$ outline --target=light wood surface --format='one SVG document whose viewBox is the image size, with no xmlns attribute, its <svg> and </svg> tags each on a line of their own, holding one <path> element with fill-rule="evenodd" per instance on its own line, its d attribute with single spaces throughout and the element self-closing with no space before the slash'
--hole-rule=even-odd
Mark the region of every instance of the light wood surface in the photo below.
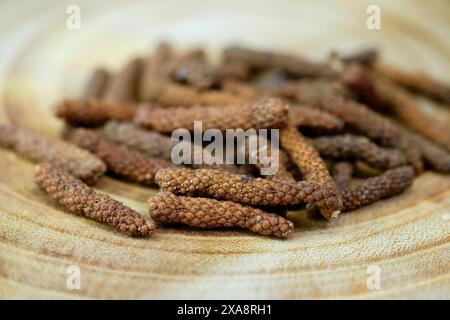
<svg viewBox="0 0 450 320">
<path fill-rule="evenodd" d="M 289 214 L 297 226 L 291 239 L 284 241 L 266 238 L 239 231 L 205 231 L 186 228 L 161 228 L 151 239 L 131 239 L 97 223 L 66 213 L 52 203 L 32 182 L 34 165 L 10 152 L 0 148 L 0 298 L 287 298 L 450 298 L 450 176 L 427 173 L 415 180 L 413 187 L 401 196 L 344 215 L 329 223 L 298 212 Z M 323 58 L 330 49 L 349 51 L 362 46 L 375 45 L 381 49 L 384 60 L 410 70 L 428 70 L 437 77 L 450 81 L 449 1 L 249 1 L 141 1 L 77 1 L 81 8 L 82 24 L 80 30 L 67 30 L 66 25 L 66 9 L 71 1 L 8 1 L 0 3 L 0 121 L 16 123 L 54 137 L 62 124 L 52 116 L 52 105 L 62 97 L 76 95 L 90 70 L 100 64 L 114 69 L 134 55 L 146 53 L 159 39 L 169 38 L 182 48 L 203 43 L 216 54 L 224 44 L 235 43 L 300 52 L 312 57 Z M 105 177 L 97 187 L 147 216 L 146 199 L 157 191 Z M 378 4 L 382 11 L 382 30 L 370 31 L 366 29 L 367 4 Z M 81 290 L 68 290 L 66 268 L 77 264 L 81 270 Z M 369 266 L 377 266 L 381 272 L 381 290 L 370 290 L 367 285 Z M 449 120 L 449 113 L 428 103 L 425 107 Z"/>
</svg>

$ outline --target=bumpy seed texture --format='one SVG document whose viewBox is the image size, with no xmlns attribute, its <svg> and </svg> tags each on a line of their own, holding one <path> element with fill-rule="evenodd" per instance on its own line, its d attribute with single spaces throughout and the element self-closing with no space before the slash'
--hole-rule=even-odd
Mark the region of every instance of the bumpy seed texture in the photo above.
<svg viewBox="0 0 450 320">
<path fill-rule="evenodd" d="M 149 219 L 145 219 L 136 212 L 105 194 L 96 193 L 94 190 L 73 176 L 58 168 L 54 167 L 47 163 L 38 166 L 35 176 L 35 183 L 43 190 L 47 192 L 52 199 L 61 205 L 67 210 L 72 213 L 84 216 L 108 225 L 123 233 L 132 236 L 148 236 L 152 234 L 155 228 L 153 221 Z"/>
<path fill-rule="evenodd" d="M 102 130 L 102 132 L 108 140 L 131 148 L 139 151 L 150 157 L 155 157 L 169 160 L 171 157 L 171 151 L 174 144 L 170 137 L 154 132 L 143 129 L 131 123 L 112 120 L 105 124 Z"/>
<path fill-rule="evenodd" d="M 106 166 L 101 160 L 92 154 L 73 145 L 60 141 L 45 138 L 36 134 L 17 127 L 4 125 L 6 126 L 0 126 L 0 146 L 12 149 L 25 157 L 37 162 L 48 162 L 65 170 L 73 175 L 89 184 L 95 183 L 106 171 Z"/>
<path fill-rule="evenodd" d="M 443 147 L 448 151 L 450 151 L 450 130 L 448 125 L 439 120 L 440 119 L 424 113 L 409 92 L 390 81 L 382 78 L 378 78 L 375 82 L 375 87 L 378 94 L 389 107 L 394 114 L 404 125 L 428 138 Z"/>
<path fill-rule="evenodd" d="M 59 104 L 56 109 L 56 116 L 63 119 L 68 123 L 75 126 L 79 125 L 84 126 L 97 126 L 102 125 L 111 119 L 120 120 L 131 120 L 134 113 L 134 105 L 96 100 L 65 100 Z"/>
<path fill-rule="evenodd" d="M 134 119 L 136 123 L 143 127 L 165 133 L 169 133 L 178 128 L 194 129 L 194 121 L 202 121 L 202 131 L 212 128 L 222 130 L 240 128 L 244 130 L 251 128 L 257 129 L 264 128 L 277 128 L 283 126 L 287 120 L 288 106 L 278 99 L 266 99 L 250 105 L 233 105 L 221 107 L 217 107 L 165 108 L 154 106 L 145 105 L 138 108 Z"/>
<path fill-rule="evenodd" d="M 344 135 L 328 136 L 308 140 L 319 153 L 322 157 L 336 159 L 355 159 L 362 160 L 371 165 L 378 168 L 385 169 L 405 165 L 407 162 L 405 155 L 399 149 L 394 149 L 382 148 L 371 142 L 367 137 L 349 134 Z"/>
<path fill-rule="evenodd" d="M 241 61 L 248 64 L 257 69 L 281 69 L 295 76 L 302 77 L 332 77 L 337 75 L 327 64 L 313 62 L 301 57 L 280 53 L 256 50 L 238 47 L 229 47 L 224 50 L 224 56 L 225 60 L 234 61 Z"/>
<path fill-rule="evenodd" d="M 84 100 L 98 99 L 102 98 L 103 94 L 104 94 L 107 87 L 110 79 L 110 75 L 108 71 L 102 68 L 99 68 L 94 71 L 90 77 L 89 81 L 87 83 L 81 98 Z"/>
<path fill-rule="evenodd" d="M 168 168 L 158 171 L 155 180 L 162 189 L 179 195 L 211 197 L 220 200 L 229 200 L 235 202 L 258 206 L 265 205 L 287 205 L 303 203 L 314 204 L 318 204 L 327 203 L 331 194 L 328 189 L 322 188 L 316 184 L 310 182 L 276 179 L 270 180 L 242 175 L 238 175 L 227 172 L 214 169 L 202 169 L 194 170 L 182 168 Z"/>
<path fill-rule="evenodd" d="M 450 85 L 444 83 L 431 77 L 424 73 L 409 73 L 389 65 L 390 66 L 378 63 L 375 68 L 376 72 L 413 91 L 426 95 L 438 101 L 442 102 L 450 108 Z"/>
<path fill-rule="evenodd" d="M 71 130 L 67 136 L 70 141 L 80 147 L 93 153 L 105 162 L 108 171 L 119 177 L 129 181 L 139 183 L 145 185 L 152 185 L 155 183 L 154 178 L 156 173 L 159 169 L 168 167 L 172 165 L 170 161 L 159 159 L 150 158 L 145 156 L 139 152 L 124 146 L 119 145 L 111 142 L 96 132 L 90 129 L 84 129 L 80 128 Z"/>
<path fill-rule="evenodd" d="M 295 127 L 290 125 L 281 129 L 280 132 L 280 140 L 282 148 L 287 151 L 291 159 L 297 166 L 304 179 L 310 182 L 316 183 L 329 190 L 330 196 L 326 203 L 319 204 L 318 206 L 323 216 L 327 218 L 333 218 L 338 216 L 342 208 L 342 202 L 337 192 L 336 186 L 324 162 L 318 153 L 307 141 Z"/>
<path fill-rule="evenodd" d="M 289 114 L 289 119 L 292 125 L 298 127 L 304 128 L 308 128 L 312 129 L 317 132 L 335 132 L 341 130 L 343 127 L 343 121 L 329 113 L 325 111 L 321 110 L 305 105 L 295 105 L 297 106 L 290 105 Z"/>
<path fill-rule="evenodd" d="M 238 227 L 249 230 L 255 233 L 267 236 L 272 236 L 280 238 L 286 238 L 292 233 L 294 226 L 292 222 L 278 215 L 266 212 L 256 208 L 228 201 L 220 201 L 212 199 L 177 196 L 169 192 L 161 192 L 148 200 L 149 210 L 152 217 L 157 221 L 163 223 L 182 223 L 190 226 L 202 228 L 211 228 Z"/>
<path fill-rule="evenodd" d="M 382 199 L 394 196 L 401 193 L 411 185 L 414 177 L 414 171 L 410 166 L 398 167 L 400 168 L 391 169 L 375 177 L 369 178 L 358 185 L 354 187 L 350 187 L 342 191 L 342 195 L 344 206 L 344 211 L 350 211 L 375 202 Z"/>
<path fill-rule="evenodd" d="M 138 91 L 140 79 L 143 68 L 143 62 L 140 58 L 136 58 L 131 61 L 121 70 L 117 74 L 113 76 L 106 90 L 104 97 L 105 100 L 118 102 L 125 103 L 135 102 L 138 98 Z"/>
<path fill-rule="evenodd" d="M 353 174 L 354 168 L 352 163 L 343 161 L 342 162 L 338 162 L 333 165 L 332 170 L 332 175 L 338 189 L 338 190 L 342 190 L 347 188 L 349 185 Z"/>
</svg>

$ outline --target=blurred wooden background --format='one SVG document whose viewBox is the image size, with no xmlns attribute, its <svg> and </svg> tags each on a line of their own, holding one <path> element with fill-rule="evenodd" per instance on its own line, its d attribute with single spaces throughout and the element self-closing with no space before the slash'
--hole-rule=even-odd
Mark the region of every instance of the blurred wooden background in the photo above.
<svg viewBox="0 0 450 320">
<path fill-rule="evenodd" d="M 330 223 L 302 215 L 291 215 L 298 227 L 291 239 L 286 241 L 269 239 L 238 231 L 205 231 L 188 229 L 161 229 L 151 239 L 130 239 L 95 222 L 65 213 L 51 203 L 32 183 L 34 165 L 8 151 L 0 150 L 0 298 L 361 298 L 450 298 L 450 177 L 429 173 L 418 178 L 411 189 L 401 196 L 349 213 Z M 133 55 L 147 53 L 160 39 L 169 39 L 181 48 L 204 44 L 217 56 L 222 46 L 232 43 L 297 52 L 316 58 L 324 58 L 331 49 L 346 51 L 370 45 L 380 47 L 383 59 L 409 70 L 427 70 L 438 78 L 450 81 L 450 26 L 448 1 L 237 1 L 76 1 L 81 10 L 81 29 L 69 30 L 66 26 L 66 10 L 71 1 L 22 1 L 0 2 L 0 122 L 13 122 L 48 135 L 55 135 L 62 124 L 52 116 L 52 107 L 59 98 L 77 95 L 88 73 L 94 66 L 103 65 L 115 69 Z M 97 187 L 147 216 L 146 199 L 157 191 L 104 177 Z M 380 5 L 383 29 L 370 31 L 366 27 L 368 4 Z M 77 264 L 81 269 L 81 290 L 68 290 L 66 268 Z M 381 272 L 381 290 L 370 290 L 366 285 L 369 266 L 377 266 Z M 438 112 L 450 122 L 450 114 L 426 103 L 429 112 Z"/>
</svg>

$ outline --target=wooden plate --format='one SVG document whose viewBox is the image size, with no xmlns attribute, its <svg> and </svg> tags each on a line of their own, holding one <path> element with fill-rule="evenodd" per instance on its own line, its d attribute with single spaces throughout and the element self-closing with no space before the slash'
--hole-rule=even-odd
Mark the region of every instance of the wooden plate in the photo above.
<svg viewBox="0 0 450 320">
<path fill-rule="evenodd" d="M 402 195 L 347 214 L 330 223 L 301 214 L 291 213 L 297 228 L 291 239 L 283 241 L 256 236 L 246 232 L 221 230 L 207 231 L 184 228 L 161 228 L 152 239 L 131 239 L 95 222 L 66 213 L 49 201 L 32 182 L 34 165 L 8 151 L 0 151 L 0 298 L 354 298 L 450 298 L 450 176 L 427 173 L 416 179 L 412 188 Z M 115 69 L 135 54 L 145 54 L 159 39 L 169 39 L 181 47 L 203 44 L 216 54 L 225 44 L 238 43 L 302 53 L 310 57 L 323 58 L 331 48 L 346 51 L 373 44 L 381 48 L 383 59 L 408 69 L 424 69 L 450 82 L 449 1 L 392 1 L 281 1 L 273 2 L 249 1 L 166 1 L 162 2 L 78 1 L 81 11 L 81 29 L 70 30 L 66 27 L 67 3 L 41 0 L 37 1 L 10 1 L 0 5 L 0 121 L 16 123 L 48 135 L 55 135 L 62 124 L 52 116 L 52 106 L 60 97 L 77 95 L 89 71 L 99 64 Z M 104 178 L 97 187 L 147 216 L 146 201 L 156 190 Z M 375 2 L 381 7 L 382 30 L 367 30 L 367 6 Z M 77 265 L 81 271 L 81 289 L 69 290 L 67 267 Z M 450 113 L 428 106 L 449 121 Z M 380 287 L 372 284 L 379 274 Z"/>
</svg>

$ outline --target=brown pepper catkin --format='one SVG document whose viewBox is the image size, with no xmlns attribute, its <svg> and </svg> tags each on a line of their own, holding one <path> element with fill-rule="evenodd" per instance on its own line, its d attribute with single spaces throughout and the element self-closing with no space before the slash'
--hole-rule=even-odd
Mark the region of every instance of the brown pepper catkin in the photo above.
<svg viewBox="0 0 450 320">
<path fill-rule="evenodd" d="M 97 68 L 92 74 L 88 82 L 87 83 L 83 93 L 81 97 L 84 100 L 101 99 L 104 94 L 109 82 L 110 78 L 110 73 L 106 70 L 102 68 Z"/>
<path fill-rule="evenodd" d="M 176 142 L 171 141 L 171 138 L 156 132 L 149 131 L 141 128 L 131 123 L 112 120 L 105 124 L 106 125 L 102 128 L 102 132 L 108 140 L 131 148 L 137 150 L 150 157 L 155 157 L 169 160 L 171 157 L 171 151 L 173 146 Z"/>
<path fill-rule="evenodd" d="M 315 131 L 322 132 L 333 132 L 341 130 L 343 127 L 343 121 L 329 113 L 325 111 L 321 110 L 305 105 L 290 105 L 289 114 L 289 119 L 292 125 L 297 127 L 314 129 Z"/>
<path fill-rule="evenodd" d="M 126 180 L 146 185 L 153 185 L 155 182 L 154 178 L 156 173 L 159 169 L 168 167 L 172 165 L 170 161 L 159 159 L 150 158 L 145 156 L 139 152 L 123 146 L 111 142 L 96 132 L 90 129 L 84 129 L 80 128 L 71 130 L 66 137 L 73 143 L 84 149 L 88 150 L 96 155 L 104 161 L 107 167 L 108 171 Z"/>
<path fill-rule="evenodd" d="M 208 228 L 238 227 L 249 230 L 255 233 L 268 236 L 274 236 L 280 238 L 286 238 L 292 233 L 294 226 L 292 222 L 278 215 L 266 212 L 259 209 L 229 201 L 220 201 L 212 199 L 177 196 L 169 192 L 160 192 L 155 196 L 150 198 L 148 201 L 149 210 L 152 217 L 157 221 L 164 223 L 182 223 L 193 227 Z"/>
<path fill-rule="evenodd" d="M 63 119 L 68 123 L 75 126 L 79 125 L 84 126 L 99 126 L 112 119 L 119 120 L 131 120 L 134 114 L 134 106 L 129 104 L 124 104 L 115 102 L 111 102 L 96 100 L 65 100 L 56 107 L 56 116 Z"/>
<path fill-rule="evenodd" d="M 0 126 L 0 146 L 12 149 L 25 157 L 37 162 L 48 162 L 69 172 L 73 175 L 89 184 L 95 183 L 106 171 L 106 166 L 101 160 L 92 154 L 73 145 L 58 140 L 48 139 L 23 129 L 13 126 Z"/>
<path fill-rule="evenodd" d="M 344 211 L 350 211 L 375 202 L 382 199 L 394 196 L 402 192 L 411 185 L 414 177 L 414 172 L 412 168 L 408 166 L 404 166 L 395 169 L 391 169 L 375 177 L 369 178 L 365 180 L 357 186 L 347 188 L 342 191 L 342 195 L 344 207 Z"/>
<path fill-rule="evenodd" d="M 246 63 L 257 69 L 280 69 L 298 77 L 332 77 L 336 76 L 336 72 L 331 69 L 331 67 L 324 63 L 318 63 L 310 61 L 308 59 L 297 56 L 273 52 L 249 49 L 240 47 L 230 47 L 225 49 L 223 53 L 225 60 L 236 61 L 241 61 Z"/>
<path fill-rule="evenodd" d="M 257 129 L 264 128 L 276 128 L 284 125 L 287 119 L 288 106 L 278 99 L 273 98 L 264 100 L 248 105 L 232 105 L 220 107 L 211 107 L 171 108 L 170 109 L 153 106 L 145 105 L 138 107 L 134 120 L 138 124 L 143 127 L 155 130 L 160 132 L 167 133 L 179 128 L 194 129 L 194 121 L 202 121 L 202 127 L 203 131 L 212 128 L 222 130 L 240 128 L 244 130 L 251 128 Z"/>
<path fill-rule="evenodd" d="M 95 192 L 94 190 L 76 178 L 62 170 L 54 167 L 48 163 L 44 163 L 38 166 L 35 176 L 35 182 L 40 188 L 48 193 L 50 197 L 72 213 L 84 216 L 108 225 L 123 233 L 132 236 L 150 236 L 156 228 L 152 220 L 144 218 L 132 209 L 113 199 L 108 195 Z"/>
<path fill-rule="evenodd" d="M 213 67 L 209 64 L 204 50 L 200 49 L 194 49 L 182 55 L 175 63 L 171 73 L 174 80 L 181 83 L 185 83 L 199 89 L 209 89 L 216 81 L 216 73 Z"/>
<path fill-rule="evenodd" d="M 134 102 L 138 100 L 138 92 L 139 84 L 143 67 L 143 61 L 139 58 L 135 58 L 125 65 L 125 67 L 116 74 L 112 78 L 108 86 L 104 95 L 104 99 L 107 101 L 111 101 L 125 103 L 130 103 Z"/>
<path fill-rule="evenodd" d="M 339 191 L 347 188 L 349 185 L 353 174 L 354 168 L 352 163 L 344 161 L 340 162 L 338 162 L 332 165 L 332 175 L 337 187 Z"/>
<path fill-rule="evenodd" d="M 318 153 L 307 141 L 295 127 L 290 125 L 280 130 L 280 139 L 281 145 L 287 152 L 292 160 L 297 166 L 304 179 L 310 182 L 316 183 L 330 191 L 330 196 L 325 203 L 318 204 L 318 206 L 323 216 L 327 218 L 336 218 L 341 211 L 342 207 L 342 202 L 337 192 L 336 186 L 324 162 L 320 157 Z"/>
<path fill-rule="evenodd" d="M 450 107 L 450 85 L 444 83 L 431 77 L 423 72 L 419 73 L 410 73 L 399 69 L 389 65 L 379 63 L 374 66 L 377 73 L 413 91 L 421 93 L 443 103 Z"/>
<path fill-rule="evenodd" d="M 214 169 L 202 169 L 194 170 L 183 168 L 167 168 L 159 170 L 155 178 L 157 183 L 164 191 L 168 191 L 178 195 L 211 197 L 220 200 L 229 200 L 235 202 L 258 206 L 265 205 L 287 205 L 303 203 L 313 204 L 322 203 L 326 204 L 331 194 L 329 190 L 311 182 L 275 179 L 271 180 L 259 178 L 255 178 L 244 175 L 238 175 L 227 172 Z"/>
<path fill-rule="evenodd" d="M 438 119 L 424 113 L 409 92 L 390 81 L 386 79 L 377 78 L 375 82 L 375 87 L 378 94 L 385 103 L 389 105 L 391 110 L 395 115 L 404 125 L 428 138 L 443 147 L 448 151 L 450 151 L 450 131 L 449 127 Z"/>
<path fill-rule="evenodd" d="M 367 138 L 363 136 L 348 134 L 343 135 L 325 136 L 309 140 L 315 149 L 319 152 L 322 157 L 336 159 L 355 159 L 362 160 L 378 168 L 385 169 L 405 165 L 407 161 L 405 155 L 400 150 L 384 148 L 380 147 L 373 143 Z"/>
</svg>

